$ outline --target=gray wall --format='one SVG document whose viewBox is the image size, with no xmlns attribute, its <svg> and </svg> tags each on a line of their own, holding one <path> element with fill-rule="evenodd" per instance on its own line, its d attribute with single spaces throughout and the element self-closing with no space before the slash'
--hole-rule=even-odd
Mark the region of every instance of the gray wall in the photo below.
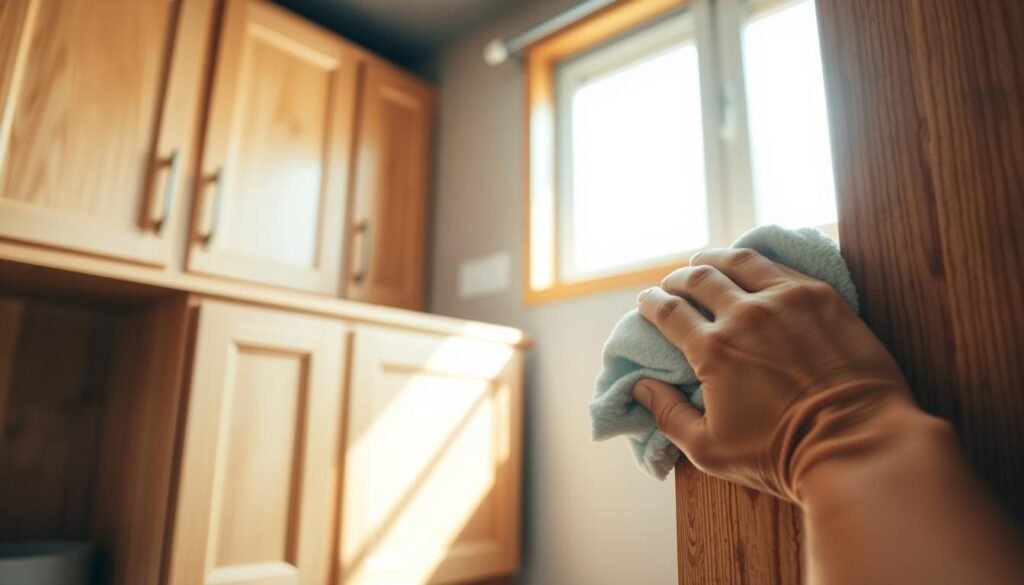
<svg viewBox="0 0 1024 585">
<path fill-rule="evenodd" d="M 532 1 L 526 3 L 441 52 L 431 67 L 439 85 L 440 107 L 433 230 L 431 310 L 437 313 L 520 327 L 537 341 L 528 359 L 526 412 L 524 567 L 521 582 L 530 585 L 670 584 L 676 582 L 673 486 L 671 480 L 660 483 L 640 473 L 622 440 L 597 444 L 590 442 L 587 405 L 599 367 L 602 342 L 619 316 L 634 305 L 635 289 L 529 306 L 522 304 L 522 241 L 524 70 L 516 61 L 490 68 L 481 60 L 482 49 L 490 38 L 513 34 L 573 3 L 565 0 Z M 505 250 L 512 255 L 512 288 L 492 296 L 465 301 L 458 300 L 458 269 L 462 261 Z"/>
</svg>

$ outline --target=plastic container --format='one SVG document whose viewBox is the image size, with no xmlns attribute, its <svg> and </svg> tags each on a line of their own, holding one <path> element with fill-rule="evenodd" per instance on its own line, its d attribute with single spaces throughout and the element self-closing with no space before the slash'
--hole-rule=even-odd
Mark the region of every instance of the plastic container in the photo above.
<svg viewBox="0 0 1024 585">
<path fill-rule="evenodd" d="M 64 541 L 52 541 L 49 542 L 0 543 L 0 585 L 89 585 L 93 546 L 87 542 Z"/>
</svg>

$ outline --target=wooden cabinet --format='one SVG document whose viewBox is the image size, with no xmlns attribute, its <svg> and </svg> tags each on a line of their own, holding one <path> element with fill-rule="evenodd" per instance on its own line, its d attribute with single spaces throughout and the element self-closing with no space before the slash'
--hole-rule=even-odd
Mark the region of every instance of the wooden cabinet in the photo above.
<svg viewBox="0 0 1024 585">
<path fill-rule="evenodd" d="M 433 91 L 421 82 L 379 61 L 372 60 L 367 63 L 361 90 L 361 104 L 357 138 L 350 253 L 350 269 L 345 288 L 346 298 L 413 309 L 422 309 L 424 302 L 425 229 L 430 157 L 431 123 L 433 112 Z"/>
<path fill-rule="evenodd" d="M 191 271 L 337 295 L 341 270 L 344 218 L 357 83 L 357 50 L 341 39 L 263 0 L 227 0 L 222 24 L 204 144 L 188 267 Z"/>
<path fill-rule="evenodd" d="M 341 412 L 344 327 L 334 320 L 205 301 L 198 308 L 190 382 L 167 585 L 230 584 L 326 585 L 332 572 Z"/>
<path fill-rule="evenodd" d="M 373 327 L 361 327 L 356 331 L 353 352 L 346 444 L 341 544 L 343 582 L 348 585 L 404 583 L 465 582 L 513 572 L 518 564 L 521 390 L 521 356 L 514 347 L 456 337 L 446 337 Z"/>
<path fill-rule="evenodd" d="M 303 313 L 301 307 L 273 308 L 150 289 L 66 272 L 8 273 L 0 262 L 0 429 L 0 540 L 89 540 L 97 546 L 97 583 L 113 585 L 331 585 L 477 583 L 511 575 L 519 563 L 522 399 L 522 336 L 514 330 L 347 303 L 353 314 Z M 37 300 L 63 293 L 85 300 Z"/>
<path fill-rule="evenodd" d="M 0 301 L 0 429 L 0 477 L 18 490 L 0 501 L 0 536 L 10 539 L 84 539 L 98 544 L 102 582 L 117 585 L 300 585 L 465 582 L 509 574 L 518 566 L 522 336 L 516 331 L 229 282 L 244 281 L 414 309 L 422 309 L 433 91 L 413 77 L 266 0 L 0 0 L 0 293 L 61 298 L 72 308 Z"/>
<path fill-rule="evenodd" d="M 433 92 L 427 85 L 356 46 L 266 0 L 91 0 L 8 0 L 0 3 L 0 239 L 167 268 L 166 273 L 182 280 L 197 275 L 263 284 L 412 309 L 423 309 L 427 203 Z"/>
<path fill-rule="evenodd" d="M 212 0 L 7 0 L 0 4 L 0 237 L 159 265 L 166 262 L 179 213 L 176 203 L 182 190 L 202 66 L 201 53 L 212 13 Z"/>
</svg>

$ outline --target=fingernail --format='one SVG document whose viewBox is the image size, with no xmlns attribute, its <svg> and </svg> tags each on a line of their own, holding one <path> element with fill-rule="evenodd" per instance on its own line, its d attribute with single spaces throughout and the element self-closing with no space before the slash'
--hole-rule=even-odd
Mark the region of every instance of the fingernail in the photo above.
<svg viewBox="0 0 1024 585">
<path fill-rule="evenodd" d="M 653 287 L 644 290 L 640 292 L 636 299 L 636 302 L 639 303 L 650 293 Z"/>
<path fill-rule="evenodd" d="M 639 384 L 634 387 L 632 394 L 634 399 L 645 407 L 649 409 L 653 396 L 651 389 L 645 385 Z"/>
</svg>

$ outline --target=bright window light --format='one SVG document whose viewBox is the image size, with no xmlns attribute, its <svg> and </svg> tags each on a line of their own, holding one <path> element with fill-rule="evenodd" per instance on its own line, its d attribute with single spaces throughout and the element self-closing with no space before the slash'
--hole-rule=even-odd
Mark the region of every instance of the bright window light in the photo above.
<svg viewBox="0 0 1024 585">
<path fill-rule="evenodd" d="M 698 50 L 678 21 L 673 28 L 650 32 L 663 40 L 639 46 L 614 46 L 615 51 L 591 54 L 566 68 L 567 98 L 563 103 L 571 115 L 566 117 L 571 127 L 562 131 L 566 142 L 561 146 L 560 233 L 563 262 L 558 271 L 564 280 L 583 279 L 625 267 L 658 263 L 707 245 L 709 238 Z"/>
<path fill-rule="evenodd" d="M 833 173 L 814 0 L 804 0 L 761 14 L 756 14 L 746 22 L 743 31 L 744 67 L 755 197 L 755 213 L 758 224 L 773 223 L 789 227 L 828 225 L 837 222 Z"/>
<path fill-rule="evenodd" d="M 823 72 L 814 0 L 690 0 L 646 20 L 604 31 L 618 9 L 629 19 L 627 8 L 641 3 L 615 2 L 600 27 L 586 23 L 533 45 L 527 56 L 529 207 L 529 301 L 569 297 L 626 285 L 650 285 L 701 248 L 726 245 L 756 225 L 777 224 L 787 227 L 817 227 L 836 238 L 838 223 Z"/>
</svg>

